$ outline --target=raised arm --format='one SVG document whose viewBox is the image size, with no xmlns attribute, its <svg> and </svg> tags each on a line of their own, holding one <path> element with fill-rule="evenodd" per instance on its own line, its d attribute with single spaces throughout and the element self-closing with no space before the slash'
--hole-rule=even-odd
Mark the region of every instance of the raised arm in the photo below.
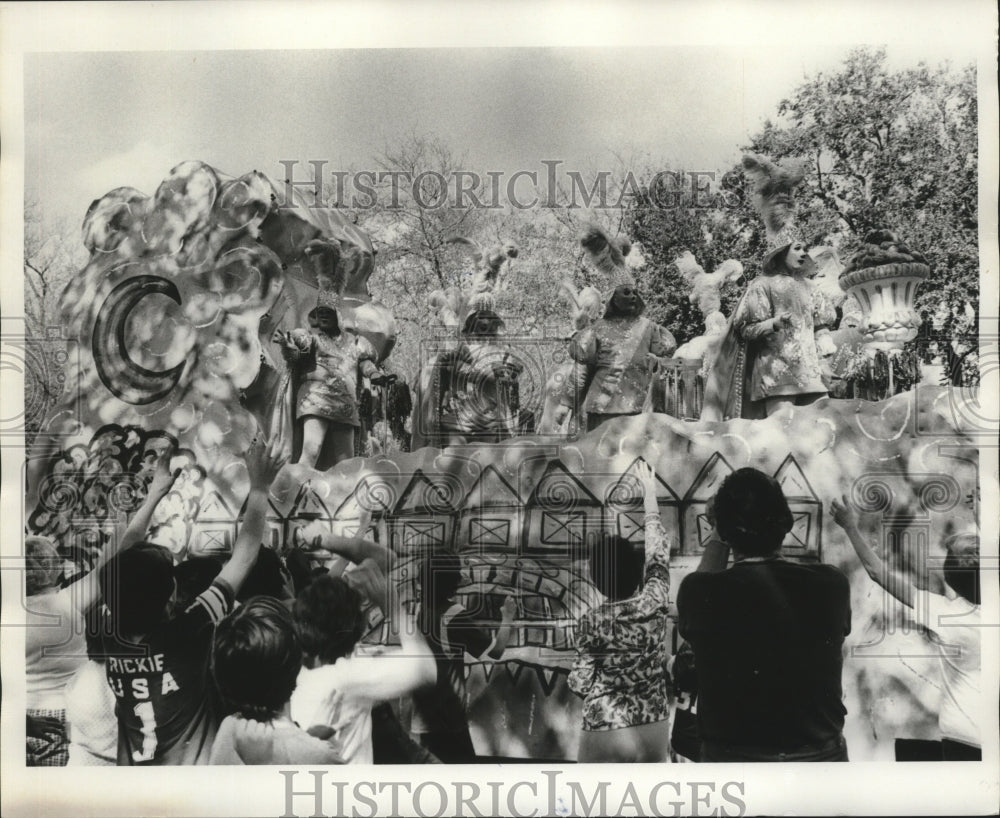
<svg viewBox="0 0 1000 818">
<path fill-rule="evenodd" d="M 706 506 L 706 515 L 712 527 L 704 548 L 701 559 L 696 569 L 699 572 L 712 573 L 724 571 L 728 565 L 730 548 L 718 532 L 714 515 L 714 496 Z"/>
<path fill-rule="evenodd" d="M 355 335 L 355 344 L 358 350 L 358 361 L 359 371 L 375 385 L 384 386 L 396 380 L 396 376 L 387 373 L 377 365 L 377 351 L 371 342 L 363 336 Z"/>
<path fill-rule="evenodd" d="M 238 592 L 255 562 L 266 530 L 266 514 L 268 493 L 272 482 L 285 463 L 287 456 L 272 445 L 255 440 L 245 456 L 250 482 L 250 490 L 243 521 L 240 527 L 232 555 L 218 576 L 230 585 L 234 592 Z"/>
<path fill-rule="evenodd" d="M 858 515 L 846 495 L 831 502 L 831 512 L 834 520 L 845 532 L 869 577 L 905 605 L 913 608 L 916 588 L 904 574 L 883 561 L 865 540 L 858 526 Z"/>
<path fill-rule="evenodd" d="M 508 596 L 504 601 L 501 607 L 501 623 L 499 627 L 493 644 L 486 653 L 487 657 L 493 660 L 498 660 L 502 657 L 513 634 L 513 624 L 516 614 L 516 603 L 513 596 Z"/>
<path fill-rule="evenodd" d="M 336 535 L 326 530 L 322 523 L 315 521 L 305 526 L 299 531 L 299 535 L 310 549 L 322 549 L 339 555 L 359 565 L 366 560 L 372 560 L 386 575 L 392 568 L 392 552 L 386 547 L 362 536 L 368 529 L 369 514 L 362 518 L 358 536 L 350 537 Z"/>
<path fill-rule="evenodd" d="M 122 536 L 111 540 L 102 551 L 93 569 L 86 575 L 70 586 L 73 590 L 73 601 L 79 611 L 85 612 L 96 602 L 100 594 L 98 578 L 101 568 L 119 554 L 143 540 L 148 530 L 152 517 L 159 502 L 169 493 L 181 470 L 170 471 L 170 464 L 175 449 L 171 446 L 158 457 L 153 478 L 147 489 L 147 496 L 140 508 L 136 511 Z"/>
<path fill-rule="evenodd" d="M 407 612 L 397 591 L 390 588 L 393 629 L 397 629 L 401 645 L 395 650 L 389 650 L 377 656 L 356 657 L 352 659 L 350 686 L 352 691 L 373 701 L 385 701 L 406 695 L 417 689 L 433 684 L 437 677 L 437 667 L 434 655 L 417 625 L 416 618 Z"/>
<path fill-rule="evenodd" d="M 657 497 L 657 480 L 653 470 L 646 462 L 637 464 L 637 476 L 642 487 L 645 518 L 645 560 L 643 584 L 636 596 L 655 609 L 666 609 L 669 602 L 670 574 L 670 540 L 660 518 Z"/>
</svg>

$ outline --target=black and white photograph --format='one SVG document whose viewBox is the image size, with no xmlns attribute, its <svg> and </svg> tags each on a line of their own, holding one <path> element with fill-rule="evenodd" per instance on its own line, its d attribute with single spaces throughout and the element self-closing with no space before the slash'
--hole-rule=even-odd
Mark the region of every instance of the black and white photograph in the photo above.
<svg viewBox="0 0 1000 818">
<path fill-rule="evenodd" d="M 230 816 L 511 815 L 998 814 L 1000 806 L 1000 576 L 997 11 L 992 3 L 563 3 L 2 3 L 0 441 L 2 460 L 2 798 L 4 815 Z"/>
</svg>

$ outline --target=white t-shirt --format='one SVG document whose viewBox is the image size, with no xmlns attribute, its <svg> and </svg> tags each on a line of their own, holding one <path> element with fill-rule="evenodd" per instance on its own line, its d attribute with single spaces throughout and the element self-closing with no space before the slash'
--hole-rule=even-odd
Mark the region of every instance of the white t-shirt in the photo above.
<svg viewBox="0 0 1000 818">
<path fill-rule="evenodd" d="M 80 592 L 72 585 L 60 591 L 35 595 L 27 598 L 25 602 L 27 610 L 25 637 L 26 643 L 26 707 L 30 710 L 61 710 L 65 708 L 65 688 L 74 675 L 88 661 L 84 631 L 84 618 L 74 603 L 74 594 Z"/>
<path fill-rule="evenodd" d="M 76 674 L 66 688 L 66 719 L 69 730 L 69 755 L 68 766 L 113 766 L 117 763 L 118 723 L 115 712 L 116 700 L 107 680 L 104 664 L 89 660 Z"/>
<path fill-rule="evenodd" d="M 371 708 L 374 702 L 365 692 L 370 686 L 369 673 L 373 665 L 356 655 L 339 659 L 333 665 L 326 665 L 313 669 L 303 668 L 300 672 L 290 703 L 292 719 L 305 731 L 317 725 L 333 728 L 334 734 L 326 739 L 346 764 L 373 764 Z M 391 671 L 391 666 L 382 665 L 378 670 L 383 674 Z"/>
<path fill-rule="evenodd" d="M 941 650 L 943 686 L 939 718 L 941 737 L 981 747 L 981 736 L 977 721 L 977 710 L 980 700 L 981 636 L 981 608 L 960 597 L 950 600 L 945 596 L 927 592 L 923 611 L 918 600 L 916 620 L 933 634 Z"/>
</svg>

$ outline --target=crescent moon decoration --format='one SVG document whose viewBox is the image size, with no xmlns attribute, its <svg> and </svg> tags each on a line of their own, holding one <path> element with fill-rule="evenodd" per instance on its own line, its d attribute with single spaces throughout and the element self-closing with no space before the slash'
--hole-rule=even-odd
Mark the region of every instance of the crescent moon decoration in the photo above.
<svg viewBox="0 0 1000 818">
<path fill-rule="evenodd" d="M 155 402 L 170 393 L 177 384 L 185 366 L 184 362 L 162 371 L 151 370 L 136 363 L 129 354 L 125 342 L 125 329 L 128 316 L 139 301 L 150 295 L 159 294 L 167 296 L 177 304 L 182 302 L 175 283 L 157 276 L 143 275 L 127 279 L 112 290 L 101 307 L 94 328 L 92 348 L 98 374 L 103 384 L 120 400 L 133 405 L 145 405 Z"/>
</svg>

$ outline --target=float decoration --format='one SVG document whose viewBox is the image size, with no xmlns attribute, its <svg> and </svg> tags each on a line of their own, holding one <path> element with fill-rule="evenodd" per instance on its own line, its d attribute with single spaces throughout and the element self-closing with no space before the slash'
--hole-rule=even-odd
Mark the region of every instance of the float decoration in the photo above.
<svg viewBox="0 0 1000 818">
<path fill-rule="evenodd" d="M 839 279 L 841 289 L 854 295 L 861 307 L 863 317 L 859 328 L 864 338 L 863 345 L 873 352 L 877 350 L 901 350 L 906 342 L 913 340 L 917 335 L 921 320 L 913 305 L 921 282 L 931 274 L 924 255 L 912 250 L 888 230 L 878 230 L 866 235 L 862 246 L 852 257 Z"/>
</svg>

